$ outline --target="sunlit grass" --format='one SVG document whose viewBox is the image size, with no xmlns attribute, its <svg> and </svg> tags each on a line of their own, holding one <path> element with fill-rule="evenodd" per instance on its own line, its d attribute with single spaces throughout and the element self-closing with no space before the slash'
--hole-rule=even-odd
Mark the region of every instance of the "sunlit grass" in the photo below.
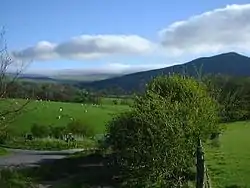
<svg viewBox="0 0 250 188">
<path fill-rule="evenodd" d="M 238 122 L 232 123 L 227 124 L 227 129 L 220 139 L 220 147 L 216 148 L 206 147 L 206 162 L 208 166 L 210 174 L 212 181 L 213 187 L 231 187 L 235 186 L 244 187 L 250 187 L 250 135 L 250 122 Z"/>
<path fill-rule="evenodd" d="M 79 120 L 87 125 L 92 126 L 95 130 L 95 132 L 99 133 L 103 133 L 105 130 L 105 123 L 112 119 L 113 115 L 127 110 L 130 108 L 125 105 L 113 105 L 109 104 L 97 105 L 88 104 L 72 103 L 55 102 L 47 101 L 31 101 L 20 115 L 15 118 L 14 122 L 12 122 L 10 126 L 12 130 L 17 133 L 24 133 L 29 131 L 31 127 L 34 123 L 42 125 L 63 126 L 69 123 L 72 119 Z M 22 103 L 24 100 L 15 100 L 15 102 Z M 1 105 L 1 108 L 4 108 L 4 105 Z M 62 111 L 59 109 L 62 108 Z"/>
</svg>

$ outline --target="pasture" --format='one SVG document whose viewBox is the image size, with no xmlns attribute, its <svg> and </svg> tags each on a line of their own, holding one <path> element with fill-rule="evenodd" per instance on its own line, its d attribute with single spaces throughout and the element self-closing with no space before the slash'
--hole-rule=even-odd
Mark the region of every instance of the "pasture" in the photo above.
<svg viewBox="0 0 250 188">
<path fill-rule="evenodd" d="M 225 133 L 221 136 L 220 141 L 220 148 L 212 148 L 210 147 L 206 148 L 206 154 L 205 154 L 207 166 L 208 166 L 210 176 L 212 180 L 212 185 L 217 188 L 224 187 L 250 187 L 250 142 L 250 122 L 238 122 L 234 123 L 230 123 L 226 125 L 226 129 Z"/>
<path fill-rule="evenodd" d="M 226 124 L 226 130 L 220 138 L 220 147 L 205 146 L 205 158 L 209 171 L 213 187 L 250 187 L 250 144 L 250 122 L 238 122 Z M 93 126 L 97 133 L 103 133 L 105 130 L 105 125 L 115 114 L 129 110 L 129 105 L 112 104 L 112 99 L 106 99 L 104 104 L 98 106 L 89 104 L 69 103 L 42 101 L 32 101 L 18 117 L 11 123 L 10 127 L 18 134 L 29 131 L 31 126 L 35 123 L 42 125 L 64 126 L 71 121 L 71 118 L 79 120 L 91 126 Z M 26 100 L 15 100 L 13 101 L 21 103 Z"/>
<path fill-rule="evenodd" d="M 108 121 L 112 119 L 113 115 L 127 110 L 130 108 L 126 105 L 118 105 L 105 104 L 99 105 L 86 104 L 74 103 L 68 103 L 45 101 L 31 101 L 25 108 L 20 115 L 17 116 L 10 126 L 11 130 L 18 134 L 26 132 L 30 130 L 31 126 L 35 123 L 41 125 L 64 126 L 68 123 L 73 120 L 79 120 L 87 125 L 92 126 L 97 133 L 103 133 L 105 130 L 105 125 Z M 12 102 L 22 103 L 26 100 L 15 99 L 17 100 L 12 100 Z M 5 105 L 1 105 L 2 107 Z"/>
</svg>

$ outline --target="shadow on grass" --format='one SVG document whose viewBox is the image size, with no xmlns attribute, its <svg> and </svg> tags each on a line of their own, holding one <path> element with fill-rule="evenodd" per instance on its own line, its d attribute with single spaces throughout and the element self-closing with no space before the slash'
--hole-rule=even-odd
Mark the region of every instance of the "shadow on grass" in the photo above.
<svg viewBox="0 0 250 188">
<path fill-rule="evenodd" d="M 119 180 L 113 178 L 118 175 L 119 169 L 114 165 L 110 165 L 113 160 L 114 156 L 110 154 L 110 155 L 103 156 L 100 154 L 95 153 L 93 154 L 80 155 L 76 156 L 57 160 L 52 160 L 48 159 L 40 161 L 39 167 L 33 167 L 22 169 L 21 170 L 26 176 L 30 177 L 35 181 L 39 183 L 42 182 L 64 182 L 63 184 L 71 182 L 74 182 L 74 185 L 84 185 L 87 187 L 98 186 L 108 186 L 117 187 L 119 184 Z M 79 187 L 75 186 L 73 187 Z"/>
</svg>

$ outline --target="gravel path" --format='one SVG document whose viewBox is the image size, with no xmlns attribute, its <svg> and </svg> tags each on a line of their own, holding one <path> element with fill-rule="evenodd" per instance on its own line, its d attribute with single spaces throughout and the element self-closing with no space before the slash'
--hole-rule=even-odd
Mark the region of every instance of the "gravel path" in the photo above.
<svg viewBox="0 0 250 188">
<path fill-rule="evenodd" d="M 42 162 L 50 162 L 57 159 L 61 159 L 67 157 L 67 156 L 76 152 L 82 151 L 85 149 L 73 149 L 58 151 L 42 151 L 32 150 L 12 149 L 6 149 L 11 153 L 8 155 L 4 156 L 0 156 L 0 168 L 12 166 L 35 166 Z"/>
</svg>

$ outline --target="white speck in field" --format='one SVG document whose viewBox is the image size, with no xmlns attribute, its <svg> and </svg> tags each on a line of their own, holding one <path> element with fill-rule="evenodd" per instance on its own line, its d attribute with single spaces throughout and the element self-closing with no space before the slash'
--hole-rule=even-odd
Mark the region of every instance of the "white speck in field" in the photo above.
<svg viewBox="0 0 250 188">
<path fill-rule="evenodd" d="M 18 103 L 16 100 L 15 104 L 17 105 Z"/>
<path fill-rule="evenodd" d="M 59 110 L 61 113 L 63 110 L 61 106 Z"/>
<path fill-rule="evenodd" d="M 58 119 L 61 119 L 61 116 L 59 114 Z"/>
<path fill-rule="evenodd" d="M 87 114 L 87 109 L 85 111 Z"/>
<path fill-rule="evenodd" d="M 70 120 L 73 121 L 73 118 L 71 116 Z"/>
<path fill-rule="evenodd" d="M 80 105 L 83 106 L 83 104 Z"/>
</svg>

